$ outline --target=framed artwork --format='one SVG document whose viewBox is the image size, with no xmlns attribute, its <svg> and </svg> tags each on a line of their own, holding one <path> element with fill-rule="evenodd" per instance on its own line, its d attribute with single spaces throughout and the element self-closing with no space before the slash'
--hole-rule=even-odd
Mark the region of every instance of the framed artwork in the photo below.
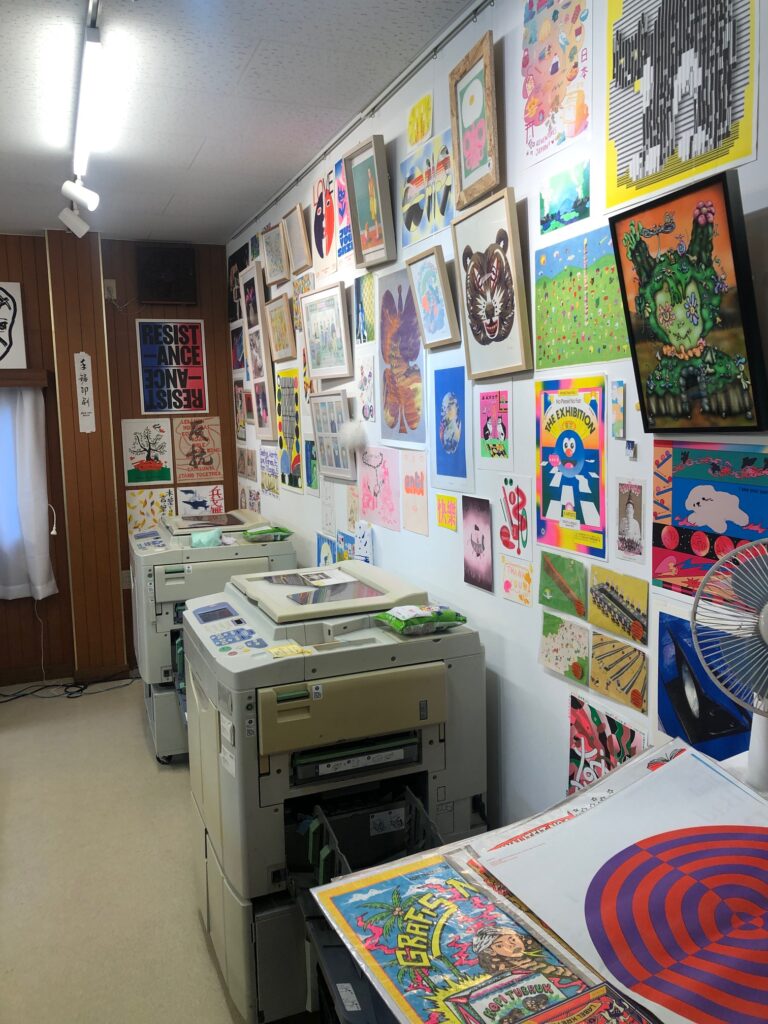
<svg viewBox="0 0 768 1024">
<path fill-rule="evenodd" d="M 232 367 L 233 371 L 243 370 L 245 367 L 244 336 L 243 321 L 236 321 L 230 325 L 231 352 L 232 360 Z"/>
<path fill-rule="evenodd" d="M 396 259 L 396 242 L 392 214 L 385 146 L 382 135 L 374 135 L 344 156 L 344 169 L 349 199 L 355 260 L 357 267 L 367 267 Z"/>
<path fill-rule="evenodd" d="M 610 218 L 641 411 L 646 432 L 727 432 L 763 429 L 768 421 L 768 386 L 758 324 L 737 173 L 732 170 Z"/>
<path fill-rule="evenodd" d="M 312 192 L 312 234 L 311 243 L 313 266 L 315 273 L 318 278 L 336 271 L 337 267 L 336 236 L 337 238 L 334 165 L 315 181 Z"/>
<path fill-rule="evenodd" d="M 430 348 L 450 344 L 462 340 L 447 273 L 442 247 L 438 245 L 406 260 L 406 264 L 416 307 L 422 340 L 425 347 Z"/>
<path fill-rule="evenodd" d="M 242 317 L 246 330 L 250 330 L 260 325 L 260 313 L 257 289 L 257 271 L 260 272 L 260 267 L 253 261 L 239 275 Z"/>
<path fill-rule="evenodd" d="M 503 189 L 455 219 L 452 228 L 459 286 L 459 302 L 463 323 L 468 375 L 474 379 L 518 372 L 532 368 L 529 324 L 514 193 L 512 189 Z"/>
<path fill-rule="evenodd" d="M 653 510 L 652 537 L 652 581 L 655 586 L 693 597 L 706 573 L 717 560 L 745 543 L 768 536 L 768 445 L 727 444 L 695 441 L 689 443 L 657 439 L 654 444 L 651 506 Z"/>
<path fill-rule="evenodd" d="M 606 204 L 609 209 L 635 202 L 677 184 L 750 159 L 756 154 L 758 110 L 758 9 L 764 6 L 756 0 L 733 0 L 694 5 L 696 12 L 690 19 L 680 17 L 681 8 L 667 0 L 607 0 L 606 78 L 604 93 L 607 98 L 604 145 L 599 148 L 606 153 Z"/>
<path fill-rule="evenodd" d="M 283 284 L 289 279 L 291 273 L 283 222 L 279 222 L 261 232 L 261 248 L 266 284 L 270 286 Z"/>
<path fill-rule="evenodd" d="M 309 400 L 315 440 L 315 451 L 319 473 L 324 476 L 349 482 L 357 478 L 357 469 L 355 453 L 349 449 L 342 439 L 341 434 L 343 425 L 349 421 L 347 392 L 339 391 L 311 395 Z"/>
<path fill-rule="evenodd" d="M 244 386 L 242 380 L 235 380 L 233 383 L 233 389 L 234 409 L 236 432 L 236 440 L 245 442 L 246 438 L 246 416 L 244 390 Z"/>
<path fill-rule="evenodd" d="M 355 325 L 354 330 L 356 343 L 364 343 L 376 341 L 376 318 L 375 281 L 373 273 L 365 273 L 354 280 L 354 317 Z"/>
<path fill-rule="evenodd" d="M 240 273 L 245 269 L 249 261 L 249 247 L 247 243 L 228 255 L 228 318 L 230 322 L 241 319 L 242 314 L 240 305 L 241 299 L 241 294 L 239 278 Z"/>
<path fill-rule="evenodd" d="M 289 300 L 287 295 L 283 294 L 266 304 L 266 314 L 272 358 L 276 362 L 296 358 L 296 346 Z"/>
<path fill-rule="evenodd" d="M 23 369 L 27 366 L 20 284 L 12 282 L 0 282 L 0 369 Z"/>
<path fill-rule="evenodd" d="M 282 220 L 287 247 L 291 274 L 298 274 L 312 266 L 312 255 L 301 205 L 297 203 Z"/>
<path fill-rule="evenodd" d="M 292 308 L 294 331 L 303 333 L 304 328 L 301 310 L 301 296 L 309 293 L 315 289 L 315 277 L 313 272 L 310 271 L 297 277 L 293 277 L 292 282 L 293 295 Z"/>
<path fill-rule="evenodd" d="M 276 390 L 278 442 L 280 477 L 282 486 L 289 489 L 303 490 L 302 460 L 302 448 L 303 440 L 300 419 L 299 372 L 296 368 L 276 370 Z"/>
<path fill-rule="evenodd" d="M 451 131 L 449 129 L 422 145 L 401 162 L 399 188 L 402 221 L 401 234 L 401 243 L 403 247 L 424 239 L 450 225 L 454 215 L 454 178 L 451 168 Z"/>
<path fill-rule="evenodd" d="M 273 440 L 276 436 L 275 405 L 272 364 L 268 345 L 264 345 L 264 334 L 262 328 L 256 328 L 247 334 L 248 357 L 251 373 L 251 386 L 254 408 L 254 425 L 256 436 L 262 440 Z"/>
<path fill-rule="evenodd" d="M 352 363 L 344 284 L 338 282 L 310 293 L 301 297 L 303 328 L 310 378 L 330 378 L 349 377 L 352 373 Z"/>
<path fill-rule="evenodd" d="M 536 407 L 537 538 L 540 543 L 599 558 L 605 558 L 607 518 L 606 500 L 605 381 L 603 376 L 535 382 Z"/>
<path fill-rule="evenodd" d="M 381 425 L 381 438 L 383 442 L 395 442 L 402 447 L 425 444 L 426 439 L 424 388 L 424 351 L 419 330 L 414 297 L 406 270 L 401 269 L 380 277 L 378 281 L 379 315 L 379 366 Z"/>
<path fill-rule="evenodd" d="M 473 489 L 474 478 L 472 464 L 472 410 L 471 393 L 463 365 L 435 367 L 431 372 L 430 400 L 431 408 L 430 420 L 432 433 L 430 448 L 432 485 L 435 489 L 466 493 Z"/>
<path fill-rule="evenodd" d="M 455 200 L 456 208 L 460 210 L 473 203 L 488 192 L 498 187 L 501 181 L 498 154 L 493 45 L 493 35 L 489 30 L 454 68 L 449 75 L 449 84 L 454 160 L 454 177 L 457 184 Z"/>
</svg>

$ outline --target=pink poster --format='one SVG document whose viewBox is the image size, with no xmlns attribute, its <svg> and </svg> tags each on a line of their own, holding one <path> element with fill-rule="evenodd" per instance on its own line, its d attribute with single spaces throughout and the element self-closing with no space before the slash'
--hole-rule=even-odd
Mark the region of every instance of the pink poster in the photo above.
<svg viewBox="0 0 768 1024">
<path fill-rule="evenodd" d="M 501 461 L 509 458 L 510 451 L 509 434 L 509 391 L 505 389 L 486 390 L 478 389 L 478 413 L 477 432 L 480 453 L 479 468 L 492 468 Z"/>
<path fill-rule="evenodd" d="M 374 448 L 368 447 L 362 454 L 359 471 L 360 513 L 362 519 L 398 532 L 401 528 L 400 503 L 400 450 L 390 448 Z"/>
<path fill-rule="evenodd" d="M 401 468 L 403 515 L 403 529 L 423 535 L 429 534 L 427 491 L 427 457 L 425 452 L 403 450 L 400 454 Z"/>
</svg>

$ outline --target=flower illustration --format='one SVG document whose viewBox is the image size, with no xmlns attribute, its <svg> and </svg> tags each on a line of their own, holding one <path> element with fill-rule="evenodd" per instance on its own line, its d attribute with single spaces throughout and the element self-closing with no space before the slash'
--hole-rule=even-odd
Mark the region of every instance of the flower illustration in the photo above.
<svg viewBox="0 0 768 1024">
<path fill-rule="evenodd" d="M 695 294 L 689 294 L 685 300 L 685 311 L 687 319 L 695 326 L 698 325 L 699 317 L 697 300 Z"/>
<path fill-rule="evenodd" d="M 658 308 L 657 313 L 657 318 L 660 324 L 665 328 L 672 324 L 675 318 L 674 312 L 670 303 L 665 303 Z"/>
</svg>

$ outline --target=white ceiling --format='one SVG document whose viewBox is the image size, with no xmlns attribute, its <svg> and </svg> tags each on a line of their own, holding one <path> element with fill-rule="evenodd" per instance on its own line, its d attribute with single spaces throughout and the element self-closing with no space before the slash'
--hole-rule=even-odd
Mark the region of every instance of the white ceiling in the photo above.
<svg viewBox="0 0 768 1024">
<path fill-rule="evenodd" d="M 85 184 L 101 193 L 101 206 L 86 219 L 105 236 L 223 243 L 469 6 L 463 0 L 102 0 L 98 23 L 111 78 L 104 94 L 110 97 L 109 149 L 92 154 Z M 60 226 L 57 216 L 64 203 L 58 189 L 70 175 L 75 103 L 87 0 L 0 0 L 3 56 L 0 71 L 0 233 L 30 233 Z"/>
</svg>

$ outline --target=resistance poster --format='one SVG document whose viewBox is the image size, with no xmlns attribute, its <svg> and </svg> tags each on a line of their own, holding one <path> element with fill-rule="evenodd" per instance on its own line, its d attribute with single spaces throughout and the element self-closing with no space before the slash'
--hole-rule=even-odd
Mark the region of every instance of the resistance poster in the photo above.
<svg viewBox="0 0 768 1024">
<path fill-rule="evenodd" d="M 537 505 L 537 533 L 540 543 L 600 558 L 606 557 L 605 378 L 599 377 L 536 381 Z"/>
<path fill-rule="evenodd" d="M 142 414 L 164 413 L 168 414 L 197 413 L 207 412 L 208 408 L 203 320 L 179 321 L 149 320 L 138 319 L 136 323 L 141 393 Z"/>
</svg>

